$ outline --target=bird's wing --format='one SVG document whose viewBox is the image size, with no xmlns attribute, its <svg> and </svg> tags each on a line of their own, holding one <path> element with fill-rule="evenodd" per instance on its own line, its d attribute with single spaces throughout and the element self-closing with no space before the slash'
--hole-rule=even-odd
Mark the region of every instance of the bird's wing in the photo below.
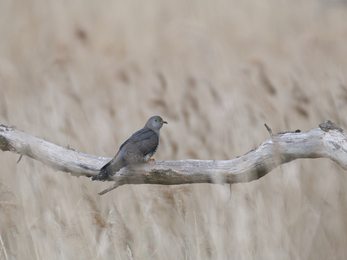
<svg viewBox="0 0 347 260">
<path fill-rule="evenodd" d="M 107 168 L 111 165 L 114 166 L 111 168 L 115 168 L 116 172 L 117 171 L 122 167 L 125 167 L 120 165 L 119 166 L 117 165 L 119 161 L 120 158 L 123 157 L 125 151 L 124 147 L 134 135 L 138 133 L 140 131 L 138 131 L 135 133 L 129 138 L 120 146 L 119 150 L 115 156 L 114 156 L 112 160 L 111 160 L 100 169 L 101 171 L 106 169 Z M 119 168 L 118 170 L 116 169 Z"/>
<path fill-rule="evenodd" d="M 112 160 L 110 161 L 101 168 L 104 169 L 108 167 L 110 165 L 115 163 L 120 160 L 119 159 L 123 157 L 125 152 L 129 150 L 129 147 L 128 149 L 124 147 L 131 141 L 132 142 L 136 142 L 140 141 L 142 133 L 145 132 L 143 128 L 136 132 L 129 138 L 120 146 L 119 150 Z M 132 145 L 131 147 L 133 147 Z M 126 149 L 123 149 L 124 148 Z"/>
<path fill-rule="evenodd" d="M 150 153 L 154 153 L 158 145 L 159 139 L 158 135 L 153 131 L 147 128 L 143 128 L 135 133 L 127 140 L 121 145 L 119 150 L 112 160 L 107 163 L 100 169 L 100 173 L 92 178 L 94 180 L 105 180 L 116 173 L 122 168 L 128 165 L 137 163 L 142 160 L 144 156 Z"/>
<path fill-rule="evenodd" d="M 93 180 L 99 180 L 103 181 L 107 180 L 110 176 L 112 176 L 127 164 L 121 159 L 124 158 L 125 149 L 120 149 L 113 159 L 111 160 L 101 168 L 99 174 L 94 176 L 92 179 Z"/>
<path fill-rule="evenodd" d="M 121 145 L 118 152 L 111 161 L 104 165 L 101 169 L 111 168 L 113 171 L 117 171 L 123 167 L 127 166 L 127 165 L 136 163 L 140 161 L 145 155 L 155 152 L 159 141 L 158 135 L 153 131 L 149 129 L 143 128 L 135 133 Z"/>
<path fill-rule="evenodd" d="M 129 153 L 138 153 L 144 156 L 151 153 L 155 152 L 156 149 L 158 145 L 159 139 L 158 135 L 153 130 L 146 128 L 144 128 L 134 134 L 129 142 L 125 143 L 125 148 L 128 154 Z"/>
</svg>

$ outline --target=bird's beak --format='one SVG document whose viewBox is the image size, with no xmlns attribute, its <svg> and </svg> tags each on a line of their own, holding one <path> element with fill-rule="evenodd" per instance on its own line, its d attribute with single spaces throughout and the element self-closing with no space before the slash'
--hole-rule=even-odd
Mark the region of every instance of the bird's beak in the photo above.
<svg viewBox="0 0 347 260">
<path fill-rule="evenodd" d="M 160 122 L 163 124 L 165 123 L 166 124 L 169 124 L 165 121 Z"/>
</svg>

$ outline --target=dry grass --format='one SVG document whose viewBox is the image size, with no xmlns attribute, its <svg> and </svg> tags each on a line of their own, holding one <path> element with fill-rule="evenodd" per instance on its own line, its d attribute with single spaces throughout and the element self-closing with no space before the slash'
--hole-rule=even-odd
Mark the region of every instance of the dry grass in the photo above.
<svg viewBox="0 0 347 260">
<path fill-rule="evenodd" d="M 154 158 L 164 160 L 193 158 L 206 159 L 226 159 L 242 155 L 268 138 L 265 122 L 276 132 L 300 128 L 305 131 L 315 128 L 327 118 L 346 128 L 347 96 L 347 7 L 343 1 L 225 1 L 136 1 L 36 1 L 2 0 L 0 4 L 0 122 L 60 145 L 67 146 L 86 153 L 112 157 L 129 134 L 142 127 L 150 116 L 158 114 L 170 123 L 161 130 L 161 146 Z M 229 201 L 229 186 L 210 185 L 156 186 L 149 185 L 123 186 L 101 198 L 96 193 L 109 186 L 52 170 L 26 157 L 16 166 L 17 155 L 0 152 L 0 259 L 324 259 L 347 259 L 347 180 L 345 172 L 328 160 L 301 160 L 282 166 L 258 181 L 245 184 L 233 185 Z"/>
</svg>

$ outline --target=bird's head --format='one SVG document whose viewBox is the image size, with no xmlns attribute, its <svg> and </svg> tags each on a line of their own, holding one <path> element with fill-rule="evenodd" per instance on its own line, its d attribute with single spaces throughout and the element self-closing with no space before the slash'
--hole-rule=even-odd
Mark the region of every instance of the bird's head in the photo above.
<svg viewBox="0 0 347 260">
<path fill-rule="evenodd" d="M 167 124 L 167 122 L 163 120 L 160 116 L 154 116 L 152 117 L 147 121 L 146 126 L 153 129 L 159 130 L 163 125 L 163 124 Z"/>
</svg>

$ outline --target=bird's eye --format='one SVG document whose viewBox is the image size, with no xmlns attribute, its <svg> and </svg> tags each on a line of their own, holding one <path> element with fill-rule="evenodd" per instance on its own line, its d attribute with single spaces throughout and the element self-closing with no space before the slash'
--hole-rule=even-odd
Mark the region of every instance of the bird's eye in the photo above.
<svg viewBox="0 0 347 260">
<path fill-rule="evenodd" d="M 158 122 L 158 119 L 155 119 L 155 122 Z"/>
</svg>

